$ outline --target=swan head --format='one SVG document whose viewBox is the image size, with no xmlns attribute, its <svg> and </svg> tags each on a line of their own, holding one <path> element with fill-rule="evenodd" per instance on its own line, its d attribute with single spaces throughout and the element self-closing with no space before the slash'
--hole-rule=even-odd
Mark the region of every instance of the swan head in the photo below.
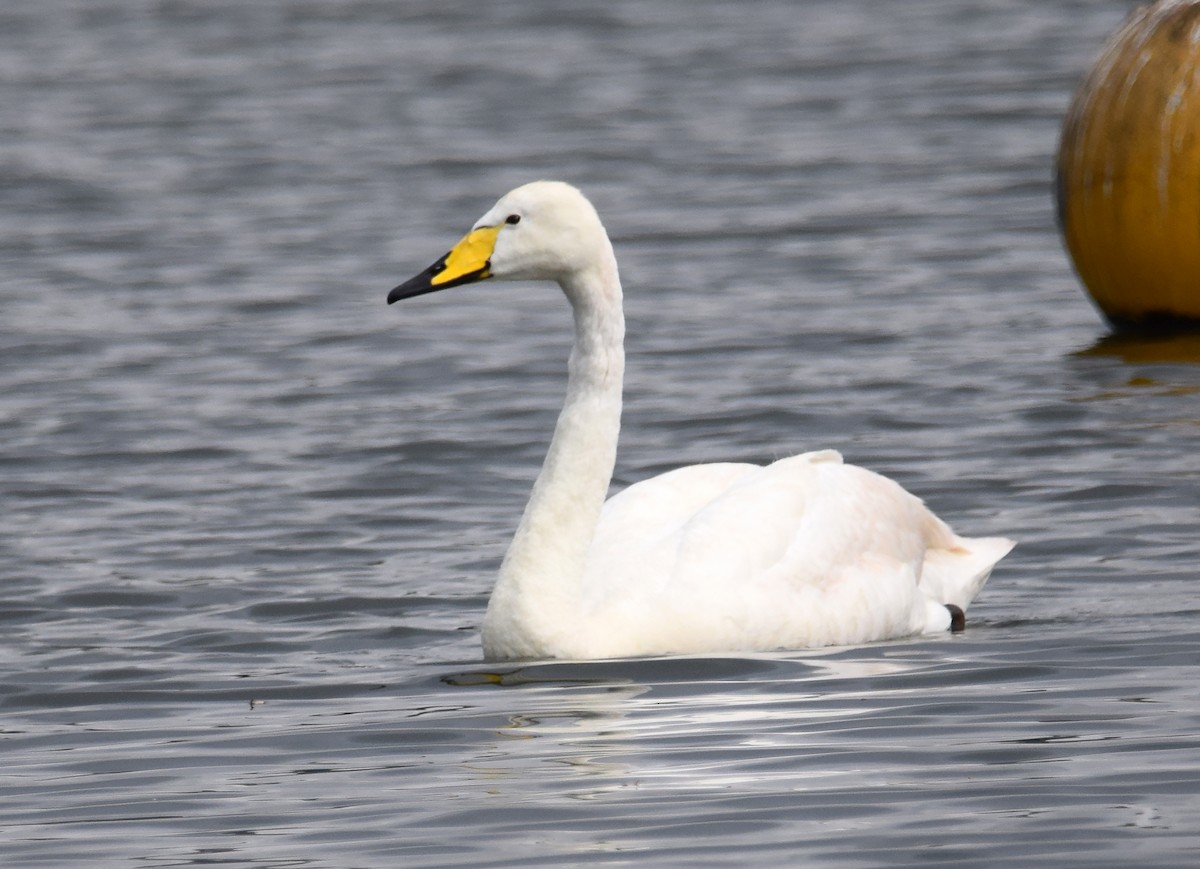
<svg viewBox="0 0 1200 869">
<path fill-rule="evenodd" d="M 596 268 L 615 267 L 611 245 L 595 209 L 579 190 L 568 184 L 556 181 L 536 181 L 514 189 L 502 197 L 449 252 L 423 272 L 393 289 L 386 298 L 389 304 L 399 300 L 491 278 L 502 280 L 553 280 L 566 287 L 574 274 Z"/>
</svg>

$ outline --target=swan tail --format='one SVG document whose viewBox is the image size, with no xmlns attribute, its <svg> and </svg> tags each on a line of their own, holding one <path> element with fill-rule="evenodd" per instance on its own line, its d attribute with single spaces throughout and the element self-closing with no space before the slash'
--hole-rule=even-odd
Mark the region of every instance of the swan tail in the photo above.
<svg viewBox="0 0 1200 869">
<path fill-rule="evenodd" d="M 964 611 L 983 587 L 996 563 L 1015 546 L 1015 542 L 1005 538 L 955 538 L 953 545 L 928 549 L 926 553 L 919 585 L 931 602 L 937 606 L 953 605 Z"/>
</svg>

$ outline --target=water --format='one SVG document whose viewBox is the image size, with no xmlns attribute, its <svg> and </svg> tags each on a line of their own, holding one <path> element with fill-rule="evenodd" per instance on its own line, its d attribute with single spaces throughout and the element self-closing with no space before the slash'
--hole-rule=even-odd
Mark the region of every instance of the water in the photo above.
<svg viewBox="0 0 1200 869">
<path fill-rule="evenodd" d="M 0 12 L 0 415 L 3 516 L 0 599 L 0 857 L 6 867 L 731 865 L 1191 866 L 1200 858 L 1200 612 L 1197 564 L 1200 343 L 1112 341 L 1078 288 L 1055 235 L 1050 182 L 1059 121 L 1077 81 L 1130 2 L 690 2 L 522 3 L 49 0 Z M 688 461 L 752 460 L 829 446 L 906 484 L 964 533 L 1020 539 L 972 611 L 966 634 L 793 654 L 491 667 L 481 665 L 477 631 L 493 575 L 541 458 L 562 392 L 569 314 L 552 287 L 487 284 L 386 308 L 385 291 L 439 256 L 501 192 L 532 177 L 565 177 L 592 195 L 614 236 L 627 290 L 629 374 L 618 484 Z"/>
</svg>

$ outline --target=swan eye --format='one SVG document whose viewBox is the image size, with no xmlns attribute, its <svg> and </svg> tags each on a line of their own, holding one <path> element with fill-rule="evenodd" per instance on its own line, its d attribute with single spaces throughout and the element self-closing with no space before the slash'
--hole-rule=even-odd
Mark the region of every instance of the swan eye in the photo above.
<svg viewBox="0 0 1200 869">
<path fill-rule="evenodd" d="M 506 218 L 505 223 L 510 225 L 514 225 L 519 223 L 522 217 L 518 214 L 511 214 Z"/>
</svg>

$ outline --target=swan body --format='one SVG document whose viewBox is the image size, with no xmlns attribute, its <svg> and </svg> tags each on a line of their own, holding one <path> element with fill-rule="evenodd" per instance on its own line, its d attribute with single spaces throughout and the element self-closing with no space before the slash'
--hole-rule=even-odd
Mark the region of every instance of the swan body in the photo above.
<svg viewBox="0 0 1200 869">
<path fill-rule="evenodd" d="M 575 329 L 565 401 L 542 469 L 501 568 L 482 626 L 483 649 L 488 660 L 547 658 L 590 659 L 649 655 L 790 649 L 862 643 L 950 629 L 953 607 L 964 612 L 1013 542 L 1003 538 L 962 538 L 894 481 L 842 461 L 835 451 L 808 452 L 765 465 L 718 463 L 684 467 L 635 484 L 606 501 L 616 456 L 624 363 L 622 293 L 613 248 L 594 208 L 578 190 L 560 182 L 529 183 L 505 195 L 445 257 L 389 294 L 390 302 L 483 279 L 546 279 L 558 282 L 572 305 Z"/>
</svg>

